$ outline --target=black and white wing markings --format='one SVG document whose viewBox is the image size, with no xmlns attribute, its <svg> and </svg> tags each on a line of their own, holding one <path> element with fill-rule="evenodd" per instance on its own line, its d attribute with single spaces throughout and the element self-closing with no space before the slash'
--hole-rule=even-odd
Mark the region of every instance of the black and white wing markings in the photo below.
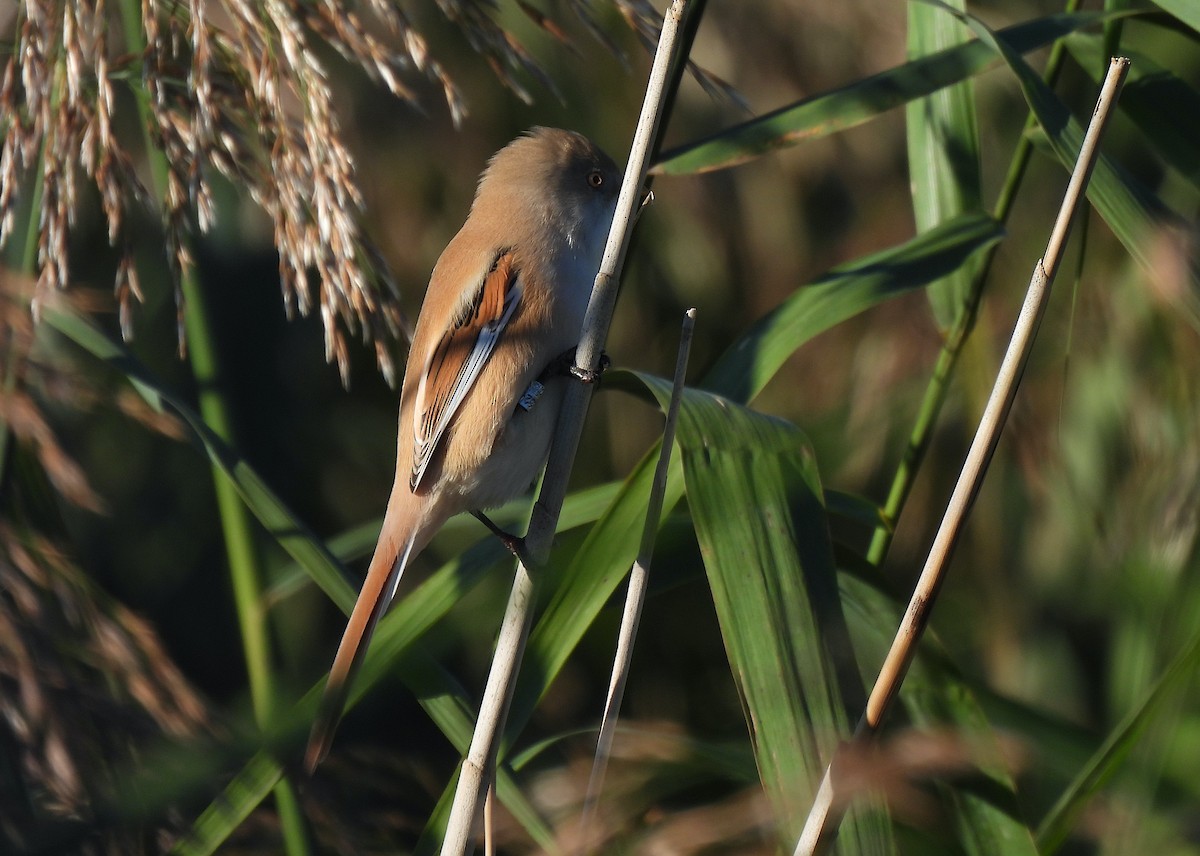
<svg viewBox="0 0 1200 856">
<path fill-rule="evenodd" d="M 523 286 L 510 249 L 499 253 L 487 275 L 483 278 L 472 301 L 465 306 L 431 352 L 419 385 L 414 412 L 414 453 L 409 488 L 416 492 L 449 424 L 490 357 L 520 301 Z"/>
</svg>

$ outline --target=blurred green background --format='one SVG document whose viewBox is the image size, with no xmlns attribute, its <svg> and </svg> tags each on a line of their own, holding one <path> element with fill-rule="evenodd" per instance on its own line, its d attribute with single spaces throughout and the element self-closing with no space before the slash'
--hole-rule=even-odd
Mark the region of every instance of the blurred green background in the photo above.
<svg viewBox="0 0 1200 856">
<path fill-rule="evenodd" d="M 1142 236 L 1153 270 L 1137 265 L 1099 217 L 1085 210 L 1073 237 L 1017 401 L 934 614 L 933 629 L 945 656 L 986 697 L 993 726 L 1023 747 L 1015 772 L 1017 800 L 1031 829 L 1200 628 L 1197 502 L 1200 497 L 1200 318 L 1195 257 L 1200 137 L 1184 138 L 1193 172 L 1164 156 L 1151 124 L 1125 111 L 1114 118 L 1103 151 L 1182 216 L 1185 228 Z M 254 717 L 209 462 L 196 445 L 144 427 L 114 406 L 127 381 L 44 326 L 15 383 L 36 401 L 64 454 L 78 463 L 105 509 L 99 514 L 62 499 L 38 473 L 38 442 L 20 434 L 8 453 L 0 502 L 7 533 L 40 532 L 62 548 L 96 590 L 144 618 L 207 712 L 178 753 L 212 762 L 171 813 L 141 817 L 125 845 L 155 853 L 162 844 L 148 830 L 185 828 L 250 754 Z M 906 241 L 916 233 L 904 109 L 889 109 L 858 126 L 791 145 L 732 169 L 655 179 L 655 202 L 639 223 L 607 349 L 615 366 L 669 377 L 684 309 L 700 311 L 689 377 L 697 379 L 759 318 L 830 268 Z M 505 89 L 459 29 L 426 4 L 408 4 L 413 22 L 464 95 L 470 114 L 455 128 L 434 84 L 413 80 L 423 111 L 400 101 L 326 46 L 317 44 L 365 204 L 362 228 L 379 247 L 414 318 L 430 268 L 464 217 L 485 158 L 523 129 L 539 124 L 576 128 L 624 161 L 650 58 L 609 4 L 596 4 L 599 27 L 629 56 L 625 65 L 557 3 L 542 4 L 571 36 L 568 51 L 511 2 L 487 11 L 536 58 L 562 97 L 524 76 L 533 104 Z M 361 573 L 392 481 L 397 397 L 376 371 L 373 346 L 351 340 L 349 389 L 325 360 L 320 318 L 285 318 L 271 223 L 242 187 L 215 175 L 216 227 L 192 245 L 218 359 L 216 386 L 232 414 L 232 447 L 321 540 L 363 527 L 351 574 Z M 716 818 L 754 783 L 745 718 L 685 506 L 664 527 L 623 715 L 648 737 L 616 762 L 637 771 L 605 852 L 774 853 L 771 836 Z M 811 441 L 823 486 L 883 504 L 944 339 L 921 290 L 889 300 L 823 333 L 796 351 L 751 405 L 800 426 Z M 906 4 L 825 0 L 787 4 L 707 3 L 692 58 L 741 94 L 750 112 L 685 78 L 665 133 L 665 150 L 906 62 Z M 460 757 L 404 686 L 391 679 L 378 684 L 344 720 L 328 768 L 302 795 L 316 852 L 381 852 L 412 847 Z M 1034 132 L 1035 148 L 910 497 L 876 582 L 903 602 L 923 562 L 1068 178 Z M 1200 853 L 1200 700 L 1187 681 L 1121 750 L 1129 756 L 1075 823 L 1064 853 Z M 517 748 L 565 733 L 520 776 L 555 826 L 555 789 L 581 786 L 603 698 L 620 606 L 617 590 L 537 709 Z M 325 673 L 345 618 L 320 589 L 296 576 L 283 549 L 255 523 L 253 541 L 265 577 L 275 705 L 285 711 Z M 190 400 L 199 393 L 188 364 L 176 357 L 175 312 L 156 215 L 141 210 L 129 222 L 146 300 L 134 310 L 133 354 L 169 389 Z M 623 480 L 662 432 L 658 409 L 613 389 L 594 397 L 572 484 L 579 488 Z M 502 564 L 423 638 L 472 699 L 479 695 L 511 576 Z M 992 210 L 1028 112 L 1015 78 L 1002 63 L 972 78 L 979 126 L 982 207 Z M 1186 8 L 1092 29 L 1153 60 L 1191 93 L 1175 118 L 1195 130 L 1200 38 Z M 114 339 L 120 336 L 109 293 L 117 260 L 94 195 L 82 179 L 70 248 L 73 293 L 101 306 L 92 318 Z M 945 807 L 902 817 L 898 852 L 978 852 L 948 828 Z M 1096 96 L 1099 48 L 1093 61 L 1067 60 L 1054 89 L 1082 124 Z M 468 521 L 438 539 L 405 581 L 406 590 L 485 534 Z M 270 800 L 225 846 L 236 852 L 281 850 Z M 98 819 L 106 778 L 79 762 L 87 798 L 65 814 L 95 824 L 94 842 L 127 825 Z M 969 9 L 999 28 L 1062 11 L 1059 3 L 995 1 Z M 5 830 L 20 845 L 45 849 L 56 814 L 27 783 L 32 820 Z M 853 571 L 872 540 L 868 526 L 834 519 L 839 560 Z M 116 86 L 118 133 L 142 151 L 131 86 Z M 716 832 L 698 845 L 671 823 L 707 808 Z M 4 45 L 16 46 L 26 11 L 0 12 Z M 535 850 L 519 831 L 507 829 L 507 853 Z M 160 741 L 145 737 L 130 758 L 150 757 Z M 18 241 L 9 241 L 9 269 L 20 270 Z M 61 395 L 60 374 L 88 395 Z M 561 534 L 558 548 L 569 551 L 580 536 Z M 1040 70 L 1049 50 L 1026 56 Z M 403 342 L 386 343 L 402 363 Z"/>
</svg>

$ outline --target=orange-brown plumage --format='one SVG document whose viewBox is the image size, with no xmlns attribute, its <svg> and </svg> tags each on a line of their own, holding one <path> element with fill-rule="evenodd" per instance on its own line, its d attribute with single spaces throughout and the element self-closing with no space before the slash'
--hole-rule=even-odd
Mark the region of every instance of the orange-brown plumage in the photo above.
<svg viewBox="0 0 1200 856">
<path fill-rule="evenodd" d="M 557 358 L 578 343 L 583 317 L 615 205 L 619 176 L 612 161 L 581 134 L 537 127 L 496 153 L 481 177 L 470 214 L 434 267 L 413 337 L 401 391 L 395 477 L 377 546 L 337 653 L 307 747 L 305 765 L 311 772 L 326 754 L 352 682 L 376 624 L 390 602 L 403 571 L 449 517 L 464 511 L 491 508 L 526 491 L 544 464 L 566 380 L 550 378 L 541 397 L 529 411 L 516 406 L 522 395 Z"/>
</svg>

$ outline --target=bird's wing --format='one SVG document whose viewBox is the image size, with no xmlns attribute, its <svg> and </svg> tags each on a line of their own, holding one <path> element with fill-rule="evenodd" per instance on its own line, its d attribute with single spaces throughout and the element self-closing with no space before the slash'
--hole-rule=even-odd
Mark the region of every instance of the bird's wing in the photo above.
<svg viewBox="0 0 1200 856">
<path fill-rule="evenodd" d="M 494 350 L 521 297 L 522 283 L 511 250 L 501 251 L 478 286 L 473 298 L 454 319 L 430 353 L 418 388 L 414 411 L 414 454 L 409 484 L 412 491 L 417 489 L 446 429 Z"/>
</svg>

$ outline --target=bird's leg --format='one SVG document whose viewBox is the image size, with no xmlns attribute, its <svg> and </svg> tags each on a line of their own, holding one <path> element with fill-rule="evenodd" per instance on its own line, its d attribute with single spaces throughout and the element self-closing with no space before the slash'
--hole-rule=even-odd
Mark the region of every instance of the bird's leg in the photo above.
<svg viewBox="0 0 1200 856">
<path fill-rule="evenodd" d="M 483 512 L 477 510 L 469 512 L 488 528 L 514 556 L 523 562 L 526 562 L 525 549 L 525 539 L 511 534 L 502 529 L 496 524 Z"/>
</svg>

